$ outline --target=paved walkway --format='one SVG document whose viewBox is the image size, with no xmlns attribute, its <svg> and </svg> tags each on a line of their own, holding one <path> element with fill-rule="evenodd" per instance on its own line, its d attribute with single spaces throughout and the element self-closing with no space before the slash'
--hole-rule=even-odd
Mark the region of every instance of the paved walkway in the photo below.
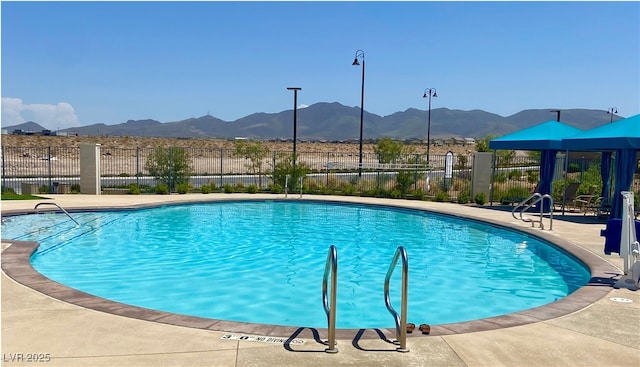
<svg viewBox="0 0 640 367">
<path fill-rule="evenodd" d="M 341 365 L 374 366 L 640 366 L 640 292 L 610 288 L 606 282 L 620 272 L 621 260 L 617 255 L 603 255 L 603 238 L 598 235 L 602 225 L 580 216 L 553 220 L 553 232 L 534 230 L 512 219 L 510 212 L 455 204 L 345 197 L 321 197 L 305 196 L 303 199 L 353 201 L 407 206 L 484 219 L 536 233 L 581 253 L 603 283 L 593 282 L 566 299 L 535 311 L 511 317 L 520 321 L 509 324 L 509 317 L 461 324 L 434 330 L 431 336 L 412 335 L 408 341 L 409 353 L 394 352 L 393 346 L 378 338 L 372 330 L 366 330 L 363 338 L 345 337 L 343 333 L 338 342 L 339 354 L 324 354 L 325 347 L 314 340 L 310 330 L 305 330 L 297 337 L 306 341 L 302 346 L 223 339 L 227 332 L 172 325 L 116 315 L 66 302 L 32 289 L 42 283 L 23 285 L 26 276 L 20 274 L 8 253 L 20 247 L 20 243 L 3 243 L 2 272 L 2 366 L 32 366 L 36 364 L 51 366 L 333 366 Z M 212 195 L 191 194 L 164 196 L 110 196 L 50 195 L 55 202 L 66 208 L 138 206 L 171 201 L 177 202 L 202 200 L 282 198 L 282 195 Z M 29 210 L 36 204 L 32 201 L 2 201 L 2 213 Z M 48 362 L 36 363 L 27 361 L 33 355 Z M 615 302 L 612 298 L 629 299 L 631 303 Z M 495 327 L 502 322 L 511 327 Z M 6 275 L 11 273 L 20 283 Z M 294 201 L 298 196 L 288 196 Z"/>
</svg>

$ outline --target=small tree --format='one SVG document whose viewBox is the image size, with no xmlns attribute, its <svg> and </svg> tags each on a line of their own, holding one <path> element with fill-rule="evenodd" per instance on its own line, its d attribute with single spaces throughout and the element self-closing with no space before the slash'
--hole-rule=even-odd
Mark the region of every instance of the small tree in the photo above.
<svg viewBox="0 0 640 367">
<path fill-rule="evenodd" d="M 383 138 L 378 141 L 376 146 L 374 147 L 374 151 L 378 156 L 379 162 L 384 164 L 389 163 L 393 163 L 397 161 L 402 156 L 403 152 L 403 142 L 393 140 L 389 138 Z"/>
<path fill-rule="evenodd" d="M 484 137 L 486 138 L 481 139 L 476 142 L 476 151 L 479 152 L 490 152 L 489 143 L 491 140 L 497 137 L 497 135 L 488 135 Z"/>
<path fill-rule="evenodd" d="M 155 147 L 145 162 L 145 168 L 149 174 L 158 180 L 160 184 L 164 184 L 168 187 L 169 191 L 173 191 L 177 185 L 187 183 L 191 174 L 190 160 L 188 153 L 184 148 L 164 147 Z"/>
<path fill-rule="evenodd" d="M 264 162 L 264 160 L 267 156 L 269 152 L 268 148 L 261 143 L 262 142 L 254 141 L 248 142 L 244 140 L 237 140 L 234 142 L 235 154 L 249 160 L 247 167 L 254 176 L 258 175 L 258 186 L 262 187 L 262 169 Z"/>
<path fill-rule="evenodd" d="M 296 161 L 295 167 L 293 163 L 294 154 L 279 153 L 278 158 L 273 170 L 273 180 L 274 184 L 284 188 L 285 187 L 286 177 L 289 176 L 289 188 L 294 187 L 297 185 L 300 178 L 304 178 L 311 170 L 309 166 L 304 162 Z"/>
</svg>

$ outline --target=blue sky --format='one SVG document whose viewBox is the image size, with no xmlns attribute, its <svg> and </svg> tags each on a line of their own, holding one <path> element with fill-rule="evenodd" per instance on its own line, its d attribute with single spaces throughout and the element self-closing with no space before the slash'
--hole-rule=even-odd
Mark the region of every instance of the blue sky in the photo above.
<svg viewBox="0 0 640 367">
<path fill-rule="evenodd" d="M 479 109 L 507 116 L 524 109 L 551 108 L 583 108 L 603 110 L 616 106 L 619 115 L 626 117 L 640 113 L 640 2 L 5 2 L 1 3 L 1 63 L 2 127 L 33 120 L 52 130 L 96 123 L 116 124 L 132 119 L 155 119 L 166 123 L 208 114 L 230 122 L 255 112 L 276 113 L 293 107 L 293 95 L 286 87 L 299 86 L 298 100 L 300 107 L 319 102 L 338 102 L 348 106 L 360 106 L 361 68 L 351 65 L 357 49 L 365 50 L 365 110 L 383 116 L 410 108 L 427 109 L 427 100 L 422 98 L 425 88 L 436 87 L 439 97 L 432 99 L 432 108 Z"/>
</svg>

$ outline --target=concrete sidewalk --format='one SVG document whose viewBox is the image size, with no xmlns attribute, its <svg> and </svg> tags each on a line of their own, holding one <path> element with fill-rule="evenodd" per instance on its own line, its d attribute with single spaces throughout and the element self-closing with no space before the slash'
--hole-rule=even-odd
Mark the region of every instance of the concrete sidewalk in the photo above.
<svg viewBox="0 0 640 367">
<path fill-rule="evenodd" d="M 369 366 L 640 366 L 640 292 L 611 288 L 605 283 L 587 285 L 565 302 L 559 301 L 542 311 L 519 315 L 520 320 L 530 317 L 529 323 L 483 331 L 483 325 L 496 324 L 496 320 L 483 320 L 444 328 L 430 336 L 413 336 L 408 339 L 409 353 L 397 353 L 392 345 L 378 338 L 372 330 L 366 330 L 363 338 L 341 334 L 337 354 L 324 353 L 325 346 L 316 342 L 310 330 L 304 330 L 297 338 L 305 342 L 301 345 L 223 339 L 229 332 L 177 326 L 107 313 L 56 299 L 17 282 L 2 271 L 2 366 L 31 366 L 35 364 L 25 358 L 34 356 L 48 366 L 329 366 L 344 365 Z M 616 255 L 603 255 L 603 238 L 598 235 L 602 225 L 554 219 L 552 232 L 536 230 L 512 218 L 510 212 L 455 204 L 348 197 L 324 197 L 303 196 L 304 200 L 331 200 L 403 206 L 483 219 L 513 227 L 573 246 L 589 260 L 589 265 L 598 269 L 600 278 L 616 276 L 610 270 L 620 273 L 621 259 Z M 124 207 L 173 202 L 244 199 L 281 199 L 283 195 L 211 195 L 190 194 L 186 195 L 115 196 L 51 195 L 52 200 L 67 209 L 93 207 Z M 36 201 L 2 201 L 2 213 L 31 210 Z M 3 270 L 11 268 L 15 278 L 25 281 L 3 252 L 2 261 Z M 234 334 L 250 334 L 243 329 Z M 30 284 L 36 288 L 43 284 L 38 282 Z M 616 302 L 616 298 L 633 302 Z M 3 251 L 10 245 L 3 242 Z"/>
</svg>

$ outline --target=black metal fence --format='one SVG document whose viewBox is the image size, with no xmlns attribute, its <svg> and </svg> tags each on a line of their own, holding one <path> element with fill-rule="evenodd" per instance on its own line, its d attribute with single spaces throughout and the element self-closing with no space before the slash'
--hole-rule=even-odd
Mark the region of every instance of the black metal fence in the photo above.
<svg viewBox="0 0 640 367">
<path fill-rule="evenodd" d="M 378 154 L 363 154 L 363 166 L 359 167 L 359 152 L 300 152 L 294 158 L 291 151 L 272 151 L 252 157 L 238 156 L 234 150 L 185 148 L 114 148 L 102 146 L 100 151 L 101 187 L 106 188 L 127 188 L 134 184 L 144 192 L 154 192 L 153 188 L 162 183 L 166 183 L 171 191 L 176 191 L 176 179 L 183 176 L 190 190 L 199 191 L 205 184 L 214 192 L 227 190 L 242 191 L 251 186 L 260 191 L 283 192 L 286 185 L 290 192 L 300 190 L 300 182 L 304 193 L 356 195 L 388 197 L 429 198 L 439 201 L 471 202 L 472 155 L 431 155 L 427 166 L 425 154 L 398 155 L 392 162 L 381 163 Z M 78 190 L 80 178 L 80 150 L 76 147 L 56 147 L 38 148 L 2 146 L 2 189 L 21 192 L 21 183 L 36 184 L 40 193 L 56 193 L 60 183 Z M 505 203 L 514 198 L 528 197 L 539 183 L 539 156 L 515 156 L 496 154 L 491 169 L 492 174 L 491 193 L 486 202 Z M 553 196 L 558 200 L 565 182 L 581 182 L 579 194 L 587 193 L 594 185 L 599 194 L 602 186 L 600 175 L 600 158 L 561 161 L 557 162 Z M 640 177 L 634 181 L 633 191 L 640 194 Z M 162 156 L 156 149 L 166 149 Z M 182 159 L 183 167 L 177 164 Z"/>
</svg>

